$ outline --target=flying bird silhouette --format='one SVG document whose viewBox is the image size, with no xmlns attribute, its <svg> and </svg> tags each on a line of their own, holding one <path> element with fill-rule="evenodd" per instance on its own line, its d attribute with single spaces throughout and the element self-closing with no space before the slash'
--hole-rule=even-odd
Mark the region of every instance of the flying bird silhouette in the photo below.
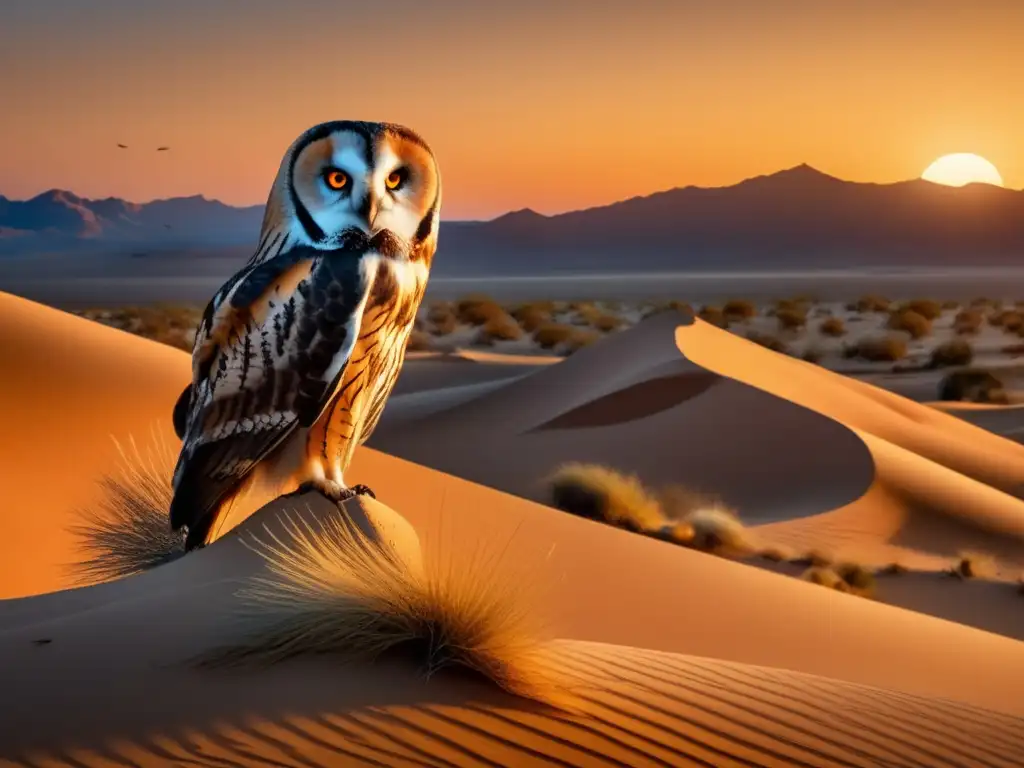
<svg viewBox="0 0 1024 768">
<path fill-rule="evenodd" d="M 118 142 L 117 147 L 124 149 L 127 148 L 127 145 L 126 145 L 119 143 Z"/>
<path fill-rule="evenodd" d="M 166 151 L 170 149 L 170 147 L 164 146 L 160 146 L 162 147 L 158 147 L 156 151 Z"/>
</svg>

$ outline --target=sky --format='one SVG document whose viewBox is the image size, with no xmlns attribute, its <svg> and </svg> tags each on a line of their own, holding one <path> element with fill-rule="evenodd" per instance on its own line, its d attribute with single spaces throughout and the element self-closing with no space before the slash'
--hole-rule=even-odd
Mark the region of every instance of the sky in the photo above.
<svg viewBox="0 0 1024 768">
<path fill-rule="evenodd" d="M 135 201 L 199 194 L 235 205 L 263 204 L 284 150 L 304 129 L 328 119 L 388 120 L 414 127 L 432 145 L 442 170 L 445 219 L 489 218 L 524 206 L 547 214 L 599 205 L 678 186 L 720 186 L 806 162 L 829 174 L 855 181 L 888 182 L 917 177 L 933 159 L 950 152 L 975 152 L 995 163 L 1008 187 L 1024 188 L 1024 0 L 517 0 L 513 2 L 286 0 L 17 0 L 0 4 L 0 194 L 20 200 L 56 186 L 89 198 L 115 196 Z"/>
</svg>

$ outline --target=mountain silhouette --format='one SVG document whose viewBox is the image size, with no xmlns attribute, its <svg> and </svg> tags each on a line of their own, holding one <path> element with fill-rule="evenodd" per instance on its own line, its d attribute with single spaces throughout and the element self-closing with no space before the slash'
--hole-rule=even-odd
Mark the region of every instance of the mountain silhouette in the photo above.
<svg viewBox="0 0 1024 768">
<path fill-rule="evenodd" d="M 587 270 L 627 272 L 698 268 L 750 268 L 1009 264 L 1024 256 L 1024 192 L 977 183 L 957 188 L 938 185 L 918 179 L 884 184 L 843 181 L 804 164 L 775 173 L 751 178 L 730 186 L 677 188 L 598 207 L 549 216 L 525 208 L 487 221 L 468 222 L 446 221 L 442 223 L 437 264 L 441 271 L 465 274 L 538 274 Z M 109 247 L 198 246 L 255 244 L 262 219 L 262 206 L 238 208 L 199 196 L 135 204 L 118 199 L 86 200 L 66 191 L 52 190 L 24 202 L 0 198 L 0 247 L 7 251 L 29 252 L 34 248 L 88 244 Z"/>
</svg>

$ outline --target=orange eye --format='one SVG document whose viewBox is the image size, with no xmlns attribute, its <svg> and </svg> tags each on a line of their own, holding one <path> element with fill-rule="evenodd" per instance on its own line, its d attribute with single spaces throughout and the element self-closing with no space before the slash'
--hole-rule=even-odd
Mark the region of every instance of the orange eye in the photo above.
<svg viewBox="0 0 1024 768">
<path fill-rule="evenodd" d="M 340 190 L 346 187 L 349 181 L 348 175 L 342 171 L 335 169 L 327 172 L 324 177 L 327 184 L 331 189 Z"/>
<path fill-rule="evenodd" d="M 390 173 L 385 180 L 386 185 L 389 190 L 395 190 L 402 184 L 405 179 L 405 175 L 401 170 L 397 170 Z"/>
</svg>

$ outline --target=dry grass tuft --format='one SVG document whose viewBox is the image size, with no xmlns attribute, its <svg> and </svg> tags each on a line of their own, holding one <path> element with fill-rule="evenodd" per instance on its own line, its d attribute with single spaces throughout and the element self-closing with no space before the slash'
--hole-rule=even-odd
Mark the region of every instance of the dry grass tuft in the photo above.
<svg viewBox="0 0 1024 768">
<path fill-rule="evenodd" d="M 750 541 L 748 532 L 734 511 L 720 504 L 715 504 L 710 506 L 698 508 L 687 515 L 680 521 L 692 528 L 693 534 L 690 546 L 700 550 L 722 554 L 749 554 L 753 548 Z"/>
<path fill-rule="evenodd" d="M 800 578 L 802 580 L 828 588 L 846 592 L 850 591 L 849 585 L 829 566 L 811 566 L 801 574 Z"/>
<path fill-rule="evenodd" d="M 931 333 L 931 320 L 925 316 L 911 309 L 903 309 L 892 313 L 887 324 L 889 329 L 908 333 L 912 339 L 919 339 Z"/>
<path fill-rule="evenodd" d="M 704 305 L 697 314 L 698 318 L 712 325 L 722 328 L 727 328 L 729 323 L 727 318 L 721 308 L 713 305 Z"/>
<path fill-rule="evenodd" d="M 964 369 L 947 374 L 939 384 L 938 398 L 942 401 L 963 401 L 983 403 L 1008 404 L 1009 400 L 1002 381 L 989 371 L 982 369 Z"/>
<path fill-rule="evenodd" d="M 898 562 L 893 562 L 881 568 L 878 572 L 881 575 L 905 575 L 910 570 L 904 565 Z"/>
<path fill-rule="evenodd" d="M 733 299 L 726 302 L 722 308 L 723 315 L 730 321 L 735 321 L 748 320 L 755 317 L 758 313 L 756 305 L 751 301 L 739 299 Z"/>
<path fill-rule="evenodd" d="M 507 316 L 505 310 L 496 302 L 488 296 L 475 294 L 465 297 L 456 303 L 455 312 L 458 320 L 465 324 L 475 326 L 481 326 L 491 320 Z"/>
<path fill-rule="evenodd" d="M 433 337 L 428 333 L 424 331 L 414 329 L 409 336 L 406 349 L 409 351 L 432 351 L 435 347 Z"/>
<path fill-rule="evenodd" d="M 979 333 L 984 319 L 983 313 L 976 309 L 963 309 L 955 317 L 953 323 L 954 332 L 959 335 L 974 335 Z"/>
<path fill-rule="evenodd" d="M 864 566 L 856 563 L 845 562 L 834 566 L 835 573 L 851 588 L 852 593 L 865 597 L 870 597 L 874 596 L 876 585 L 874 573 Z"/>
<path fill-rule="evenodd" d="M 973 359 L 974 354 L 971 344 L 962 338 L 954 338 L 935 347 L 930 354 L 929 367 L 934 368 L 954 366 L 969 365 Z"/>
<path fill-rule="evenodd" d="M 905 302 L 898 311 L 904 312 L 908 311 L 913 312 L 923 317 L 928 321 L 932 321 L 938 318 L 942 314 L 943 308 L 941 302 L 930 299 L 916 299 Z"/>
<path fill-rule="evenodd" d="M 807 309 L 800 307 L 787 307 L 777 309 L 776 314 L 776 318 L 780 329 L 787 330 L 793 330 L 805 327 L 807 322 Z"/>
<path fill-rule="evenodd" d="M 869 337 L 858 340 L 855 344 L 849 346 L 844 349 L 844 356 L 848 358 L 859 358 L 871 362 L 894 362 L 904 358 L 907 354 L 907 343 L 901 338 L 893 336 L 885 336 L 881 337 Z"/>
<path fill-rule="evenodd" d="M 513 695 L 558 706 L 566 694 L 541 633 L 522 588 L 522 580 L 500 576 L 493 563 L 482 563 L 472 568 L 437 567 L 412 568 L 388 544 L 371 538 L 346 516 L 331 517 L 316 529 L 300 517 L 298 522 L 286 516 L 282 521 L 292 540 L 286 543 L 265 528 L 274 541 L 265 543 L 253 537 L 253 549 L 265 559 L 270 576 L 254 577 L 238 594 L 244 604 L 239 614 L 245 638 L 240 644 L 216 649 L 195 660 L 202 667 L 249 665 L 264 667 L 295 656 L 329 654 L 347 662 L 371 661 L 387 654 L 417 661 L 428 676 L 443 668 L 456 667 L 474 672 Z"/>
<path fill-rule="evenodd" d="M 527 333 L 532 333 L 545 324 L 551 322 L 554 306 L 552 302 L 533 302 L 515 307 L 510 313 Z"/>
<path fill-rule="evenodd" d="M 888 312 L 891 305 L 891 301 L 884 297 L 876 295 L 867 295 L 846 306 L 848 310 L 863 313 L 881 313 Z"/>
<path fill-rule="evenodd" d="M 990 578 L 995 576 L 997 572 L 996 563 L 992 557 L 982 552 L 961 552 L 947 573 L 961 580 L 976 578 Z"/>
<path fill-rule="evenodd" d="M 659 500 L 652 496 L 636 476 L 624 474 L 600 465 L 574 462 L 565 464 L 558 468 L 548 480 L 551 502 L 554 507 L 579 516 L 608 523 L 625 529 L 640 532 L 655 532 L 660 530 L 666 523 Z"/>
<path fill-rule="evenodd" d="M 827 554 L 818 550 L 813 550 L 801 556 L 790 560 L 789 562 L 795 565 L 799 565 L 815 567 L 820 567 L 831 566 L 835 559 Z"/>
<path fill-rule="evenodd" d="M 105 496 L 98 507 L 78 511 L 81 521 L 69 530 L 78 540 L 85 558 L 69 566 L 80 584 L 90 584 L 124 577 L 154 568 L 184 555 L 182 534 L 171 531 L 168 515 L 172 494 L 170 480 L 175 457 L 172 449 L 155 432 L 148 451 L 141 451 L 134 439 L 130 437 L 127 451 L 115 440 L 121 459 L 116 473 L 102 477 L 100 481 Z"/>
<path fill-rule="evenodd" d="M 485 322 L 479 329 L 474 338 L 474 343 L 482 345 L 492 345 L 497 341 L 514 341 L 520 339 L 523 335 L 523 330 L 513 317 L 507 314 L 493 317 Z"/>
<path fill-rule="evenodd" d="M 1015 333 L 1019 332 L 1024 326 L 1024 317 L 1019 311 L 1009 310 L 997 310 L 989 315 L 988 321 L 991 326 L 1001 328 L 1008 332 Z"/>
<path fill-rule="evenodd" d="M 745 338 L 750 341 L 769 350 L 785 354 L 789 354 L 789 349 L 783 341 L 772 335 L 751 330 L 747 333 Z"/>
<path fill-rule="evenodd" d="M 842 336 L 846 333 L 846 329 L 845 325 L 841 319 L 836 317 L 829 317 L 821 322 L 819 326 L 819 332 L 824 335 L 834 337 L 838 337 Z"/>
<path fill-rule="evenodd" d="M 758 552 L 758 556 L 771 562 L 781 563 L 791 561 L 793 557 L 792 552 L 783 547 L 772 546 L 764 548 Z"/>
<path fill-rule="evenodd" d="M 620 328 L 624 323 L 623 319 L 616 315 L 608 313 L 602 313 L 595 317 L 590 324 L 597 330 L 606 333 L 614 331 Z"/>
</svg>

